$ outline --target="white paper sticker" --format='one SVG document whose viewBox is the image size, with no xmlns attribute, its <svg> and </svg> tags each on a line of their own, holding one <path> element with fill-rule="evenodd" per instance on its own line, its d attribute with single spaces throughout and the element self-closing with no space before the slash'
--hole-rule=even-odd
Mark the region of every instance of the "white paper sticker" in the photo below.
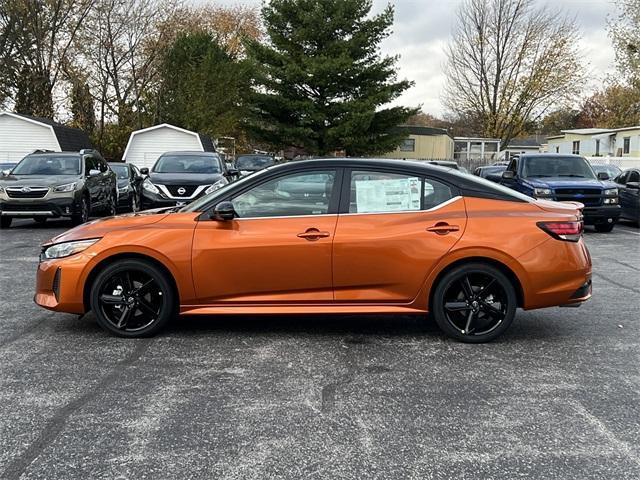
<svg viewBox="0 0 640 480">
<path fill-rule="evenodd" d="M 355 180 L 357 212 L 362 213 L 379 212 L 412 211 L 420 209 L 420 179 L 416 177 L 408 177 L 410 178 L 395 179 Z"/>
</svg>

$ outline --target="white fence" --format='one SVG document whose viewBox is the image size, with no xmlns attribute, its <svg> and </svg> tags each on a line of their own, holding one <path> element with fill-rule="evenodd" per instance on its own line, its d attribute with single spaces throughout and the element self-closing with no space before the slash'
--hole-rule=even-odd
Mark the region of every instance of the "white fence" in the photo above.
<svg viewBox="0 0 640 480">
<path fill-rule="evenodd" d="M 640 167 L 640 157 L 610 157 L 586 157 L 588 161 L 592 164 L 599 165 L 604 165 L 609 164 L 617 166 L 623 170 L 629 168 L 636 167 L 636 168 Z"/>
</svg>

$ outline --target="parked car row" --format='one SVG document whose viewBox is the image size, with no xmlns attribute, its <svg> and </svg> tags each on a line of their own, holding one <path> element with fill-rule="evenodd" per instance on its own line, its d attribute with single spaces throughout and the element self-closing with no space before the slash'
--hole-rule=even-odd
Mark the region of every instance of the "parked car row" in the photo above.
<svg viewBox="0 0 640 480">
<path fill-rule="evenodd" d="M 98 213 L 113 215 L 117 212 L 136 212 L 143 209 L 171 206 L 182 206 L 239 178 L 275 164 L 273 157 L 266 155 L 242 155 L 236 160 L 239 168 L 222 160 L 219 154 L 208 152 L 168 152 L 161 155 L 150 170 L 130 163 L 114 162 L 107 163 L 97 150 L 84 149 L 79 152 L 57 152 L 38 150 L 26 156 L 17 164 L 0 164 L 0 227 L 9 228 L 14 218 L 32 218 L 41 224 L 49 218 L 70 218 L 74 226 L 86 222 L 91 214 Z"/>
<path fill-rule="evenodd" d="M 556 201 L 570 201 L 582 203 L 585 224 L 594 226 L 597 231 L 608 232 L 612 230 L 620 217 L 640 223 L 640 204 L 638 183 L 639 169 L 632 169 L 622 172 L 616 165 L 590 165 L 583 156 L 543 153 L 541 154 L 526 154 L 514 157 L 508 163 L 490 165 L 476 168 L 474 175 L 496 182 L 535 198 Z"/>
</svg>

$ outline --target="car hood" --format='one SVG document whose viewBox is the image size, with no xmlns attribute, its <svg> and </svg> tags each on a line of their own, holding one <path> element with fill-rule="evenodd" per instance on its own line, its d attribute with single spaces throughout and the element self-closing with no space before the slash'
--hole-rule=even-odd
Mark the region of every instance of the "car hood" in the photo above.
<svg viewBox="0 0 640 480">
<path fill-rule="evenodd" d="M 93 220 L 73 228 L 51 239 L 42 245 L 46 245 L 83 239 L 102 237 L 107 233 L 116 230 L 121 230 L 154 224 L 165 218 L 173 207 L 165 207 L 112 217 L 101 218 Z"/>
<path fill-rule="evenodd" d="M 590 179 L 575 177 L 558 177 L 538 178 L 531 177 L 522 179 L 533 188 L 560 188 L 565 187 L 606 188 L 609 182 L 607 182 L 595 179 Z"/>
<path fill-rule="evenodd" d="M 158 173 L 150 172 L 149 178 L 152 183 L 163 185 L 210 185 L 220 180 L 224 176 L 220 173 L 214 174 L 176 173 Z"/>
<path fill-rule="evenodd" d="M 0 186 L 4 187 L 25 186 L 49 186 L 60 185 L 79 181 L 82 178 L 78 175 L 54 175 L 50 176 L 34 175 L 8 175 L 10 176 L 0 177 Z"/>
</svg>

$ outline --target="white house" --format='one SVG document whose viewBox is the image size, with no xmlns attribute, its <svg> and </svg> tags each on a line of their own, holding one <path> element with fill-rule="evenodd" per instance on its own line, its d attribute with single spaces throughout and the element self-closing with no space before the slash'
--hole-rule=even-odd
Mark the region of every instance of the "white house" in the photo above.
<svg viewBox="0 0 640 480">
<path fill-rule="evenodd" d="M 36 117 L 4 111 L 0 111 L 0 162 L 18 162 L 27 154 L 38 149 L 56 151 L 78 151 L 85 148 L 91 148 L 92 144 L 86 133 L 81 130 L 65 126 L 48 119 Z"/>
<path fill-rule="evenodd" d="M 501 140 L 496 138 L 466 137 L 454 137 L 454 160 L 463 163 L 470 164 L 467 162 L 482 161 L 487 161 L 496 160 L 499 152 Z"/>
<path fill-rule="evenodd" d="M 540 153 L 542 146 L 542 141 L 544 138 L 537 135 L 531 135 L 531 136 L 513 139 L 508 144 L 500 153 L 500 159 L 509 160 L 512 155 L 520 155 L 528 153 Z"/>
<path fill-rule="evenodd" d="M 123 156 L 123 161 L 134 164 L 140 168 L 146 167 L 151 168 L 161 154 L 170 151 L 200 151 L 215 152 L 215 147 L 211 138 L 205 135 L 168 124 L 161 124 L 132 132 Z"/>
</svg>

